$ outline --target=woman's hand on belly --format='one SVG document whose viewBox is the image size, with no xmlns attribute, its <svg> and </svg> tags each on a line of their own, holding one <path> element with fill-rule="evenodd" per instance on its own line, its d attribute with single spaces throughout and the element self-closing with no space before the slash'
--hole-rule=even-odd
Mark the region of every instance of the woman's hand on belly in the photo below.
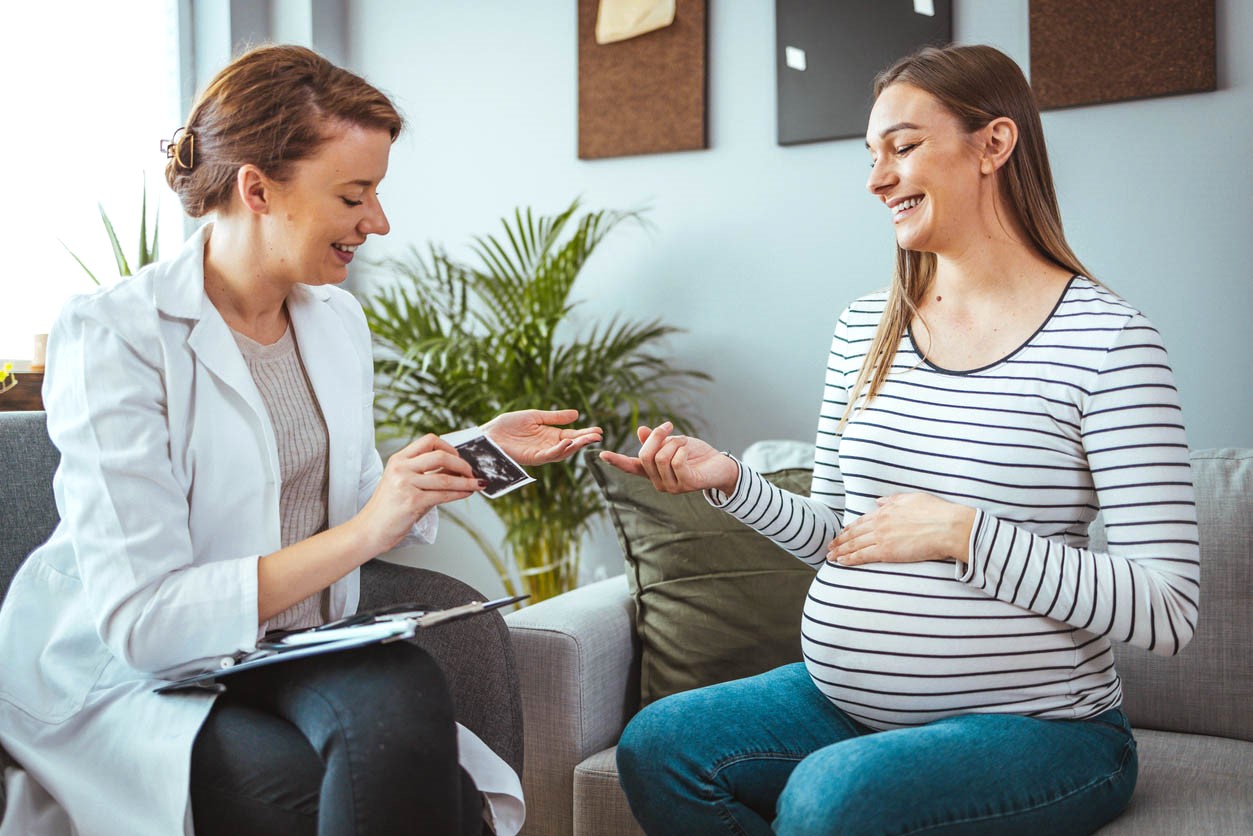
<svg viewBox="0 0 1253 836">
<path fill-rule="evenodd" d="M 908 493 L 879 498 L 875 509 L 848 524 L 828 547 L 827 561 L 849 566 L 876 562 L 907 563 L 951 558 L 966 562 L 969 541 L 975 517 L 975 509 L 922 493 Z"/>
</svg>

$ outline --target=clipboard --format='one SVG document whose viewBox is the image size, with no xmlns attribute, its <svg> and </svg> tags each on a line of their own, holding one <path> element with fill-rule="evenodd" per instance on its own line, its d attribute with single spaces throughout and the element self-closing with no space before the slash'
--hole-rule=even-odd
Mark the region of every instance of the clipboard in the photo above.
<svg viewBox="0 0 1253 836">
<path fill-rule="evenodd" d="M 299 630 L 269 632 L 257 645 L 257 650 L 222 657 L 218 662 L 218 667 L 176 680 L 154 689 L 155 693 L 164 694 L 188 690 L 224 691 L 226 687 L 219 681 L 238 673 L 256 668 L 348 649 L 412 638 L 418 630 L 477 615 L 524 600 L 528 594 L 481 602 L 477 601 L 441 610 L 432 610 L 419 604 L 406 603 L 365 611 L 314 627 Z"/>
</svg>

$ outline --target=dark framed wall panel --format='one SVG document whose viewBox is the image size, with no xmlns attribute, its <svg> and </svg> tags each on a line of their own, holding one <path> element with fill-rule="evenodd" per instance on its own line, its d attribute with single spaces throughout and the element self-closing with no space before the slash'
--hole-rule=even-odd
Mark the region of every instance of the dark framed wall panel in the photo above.
<svg viewBox="0 0 1253 836">
<path fill-rule="evenodd" d="M 1030 78 L 1040 107 L 1047 109 L 1216 90 L 1216 0 L 1029 0 Z"/>
<path fill-rule="evenodd" d="M 707 0 L 677 0 L 673 24 L 628 40 L 597 45 L 594 34 L 598 0 L 578 0 L 578 158 L 588 159 L 708 148 L 706 118 L 707 84 Z"/>
<path fill-rule="evenodd" d="M 872 103 L 872 83 L 875 75 L 898 59 L 926 45 L 942 46 L 952 41 L 951 0 L 920 3 L 913 0 L 776 0 L 776 55 L 778 144 L 785 145 L 863 136 Z M 796 65 L 803 54 L 804 70 Z M 919 11 L 930 8 L 933 15 Z"/>
</svg>

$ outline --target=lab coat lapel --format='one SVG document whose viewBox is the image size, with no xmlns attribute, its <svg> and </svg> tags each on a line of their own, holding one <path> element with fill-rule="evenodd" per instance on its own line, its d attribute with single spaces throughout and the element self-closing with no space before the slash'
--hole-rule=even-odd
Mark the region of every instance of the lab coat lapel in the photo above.
<svg viewBox="0 0 1253 836">
<path fill-rule="evenodd" d="M 362 406 L 358 398 L 362 389 L 360 360 L 357 354 L 346 347 L 354 345 L 352 337 L 346 333 L 344 321 L 332 308 L 328 292 L 322 287 L 298 286 L 288 298 L 288 307 L 301 357 L 327 426 L 329 442 L 328 524 L 333 526 L 350 518 L 357 510 L 357 487 L 360 475 L 360 456 L 363 428 L 361 424 Z"/>
<path fill-rule="evenodd" d="M 195 354 L 198 362 L 245 401 L 254 414 L 255 424 L 264 439 L 271 479 L 276 486 L 281 480 L 276 437 L 268 411 L 240 350 L 229 328 L 206 297 L 207 310 L 194 327 L 188 339 L 188 345 Z"/>
<path fill-rule="evenodd" d="M 275 433 L 264 402 L 229 328 L 204 291 L 204 249 L 213 224 L 205 224 L 190 236 L 164 276 L 157 281 L 154 288 L 154 303 L 163 314 L 193 322 L 187 342 L 197 361 L 245 402 L 254 415 L 254 426 L 265 444 L 270 481 L 277 486 L 281 480 Z"/>
</svg>

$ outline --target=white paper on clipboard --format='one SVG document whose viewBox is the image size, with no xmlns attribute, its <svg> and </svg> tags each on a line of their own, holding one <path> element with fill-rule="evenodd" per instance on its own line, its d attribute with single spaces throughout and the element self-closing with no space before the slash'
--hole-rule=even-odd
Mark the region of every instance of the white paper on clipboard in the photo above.
<svg viewBox="0 0 1253 836">
<path fill-rule="evenodd" d="M 484 602 L 476 601 L 444 609 L 411 610 L 408 604 L 361 612 L 317 627 L 287 632 L 277 631 L 259 643 L 255 651 L 223 657 L 213 668 L 168 683 L 154 690 L 160 694 L 199 689 L 224 690 L 221 680 L 244 671 L 312 656 L 376 644 L 412 638 L 418 630 L 450 621 L 470 617 L 519 602 L 530 596 L 521 595 Z"/>
</svg>

